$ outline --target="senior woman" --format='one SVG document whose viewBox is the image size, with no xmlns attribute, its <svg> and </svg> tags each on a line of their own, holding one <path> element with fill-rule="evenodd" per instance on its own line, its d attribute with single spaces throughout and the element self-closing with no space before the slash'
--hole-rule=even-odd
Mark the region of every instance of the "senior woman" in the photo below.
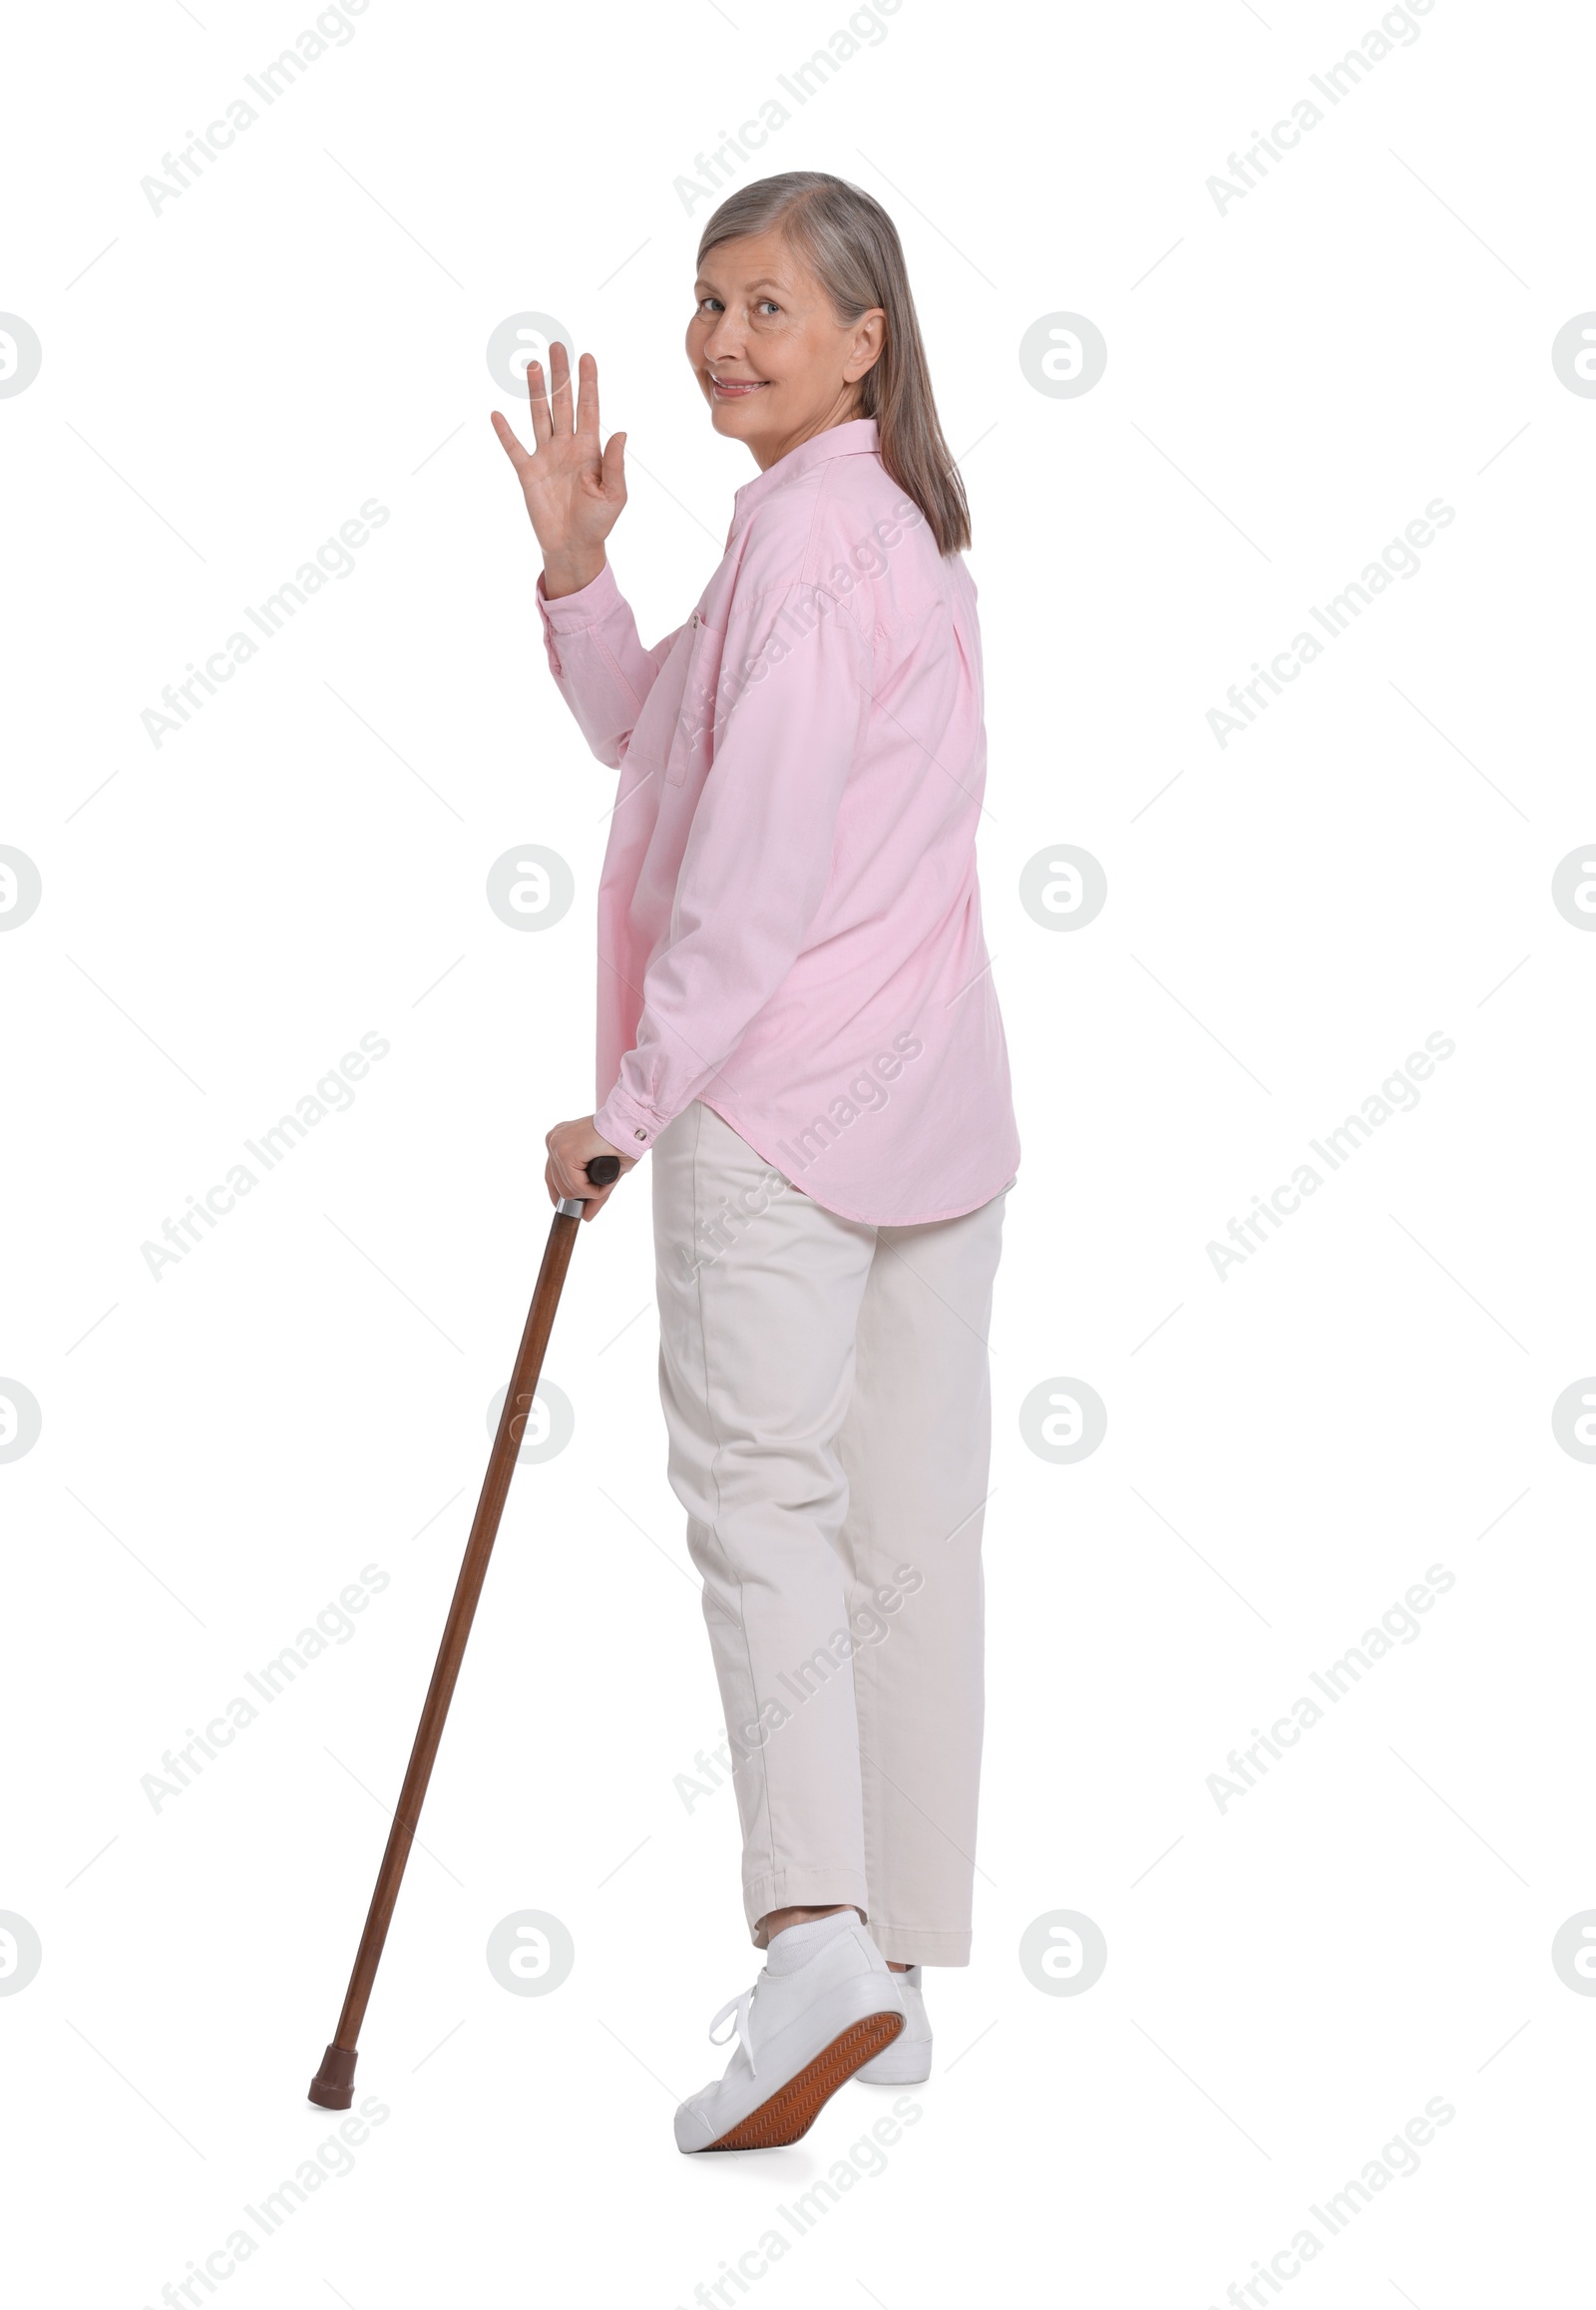
<svg viewBox="0 0 1596 2310">
<path fill-rule="evenodd" d="M 682 2151 L 777 2146 L 798 2139 L 848 2077 L 915 2083 L 931 2071 L 921 1967 L 968 1964 L 983 1707 L 982 1514 L 990 1450 L 989 1322 L 1005 1198 L 1018 1162 L 1004 1038 L 984 943 L 974 847 L 985 777 L 982 666 L 965 493 L 939 424 L 899 237 L 883 207 L 843 180 L 802 171 L 753 183 L 721 204 L 702 232 L 685 352 L 717 433 L 746 445 L 760 473 L 737 491 L 725 553 L 683 625 L 646 649 L 605 558 L 604 541 L 625 503 L 622 432 L 600 447 L 596 361 L 581 355 L 575 411 L 565 348 L 528 368 L 534 452 L 494 413 L 544 553 L 538 602 L 552 672 L 594 754 L 621 774 L 598 897 L 598 1109 L 547 1133 L 550 1197 L 584 1196 L 590 1222 L 619 1186 L 594 1193 L 582 1168 L 597 1154 L 651 1155 L 662 1395 L 672 1487 L 686 1512 L 739 1797 L 744 1913 L 765 1969 L 709 2026 L 736 2023 L 730 2067 L 675 2115 Z"/>
</svg>

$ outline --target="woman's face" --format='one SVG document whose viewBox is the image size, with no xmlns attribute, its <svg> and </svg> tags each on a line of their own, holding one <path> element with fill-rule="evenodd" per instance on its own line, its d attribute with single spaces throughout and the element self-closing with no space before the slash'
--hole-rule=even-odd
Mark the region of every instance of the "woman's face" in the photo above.
<svg viewBox="0 0 1596 2310">
<path fill-rule="evenodd" d="M 851 326 L 840 326 L 824 287 L 777 230 L 724 241 L 709 251 L 695 285 L 696 307 L 686 333 L 686 352 L 710 408 L 715 431 L 746 443 L 762 471 L 801 442 L 857 414 L 857 384 L 883 351 L 886 314 L 873 307 Z"/>
</svg>

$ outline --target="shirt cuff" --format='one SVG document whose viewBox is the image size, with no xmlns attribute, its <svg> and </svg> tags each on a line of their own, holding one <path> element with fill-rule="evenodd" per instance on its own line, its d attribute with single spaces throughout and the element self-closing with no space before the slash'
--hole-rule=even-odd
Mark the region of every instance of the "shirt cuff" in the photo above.
<svg viewBox="0 0 1596 2310">
<path fill-rule="evenodd" d="M 617 1083 L 602 1106 L 595 1113 L 594 1124 L 598 1133 L 624 1154 L 637 1157 L 649 1149 L 665 1125 L 664 1121 L 629 1097 Z"/>
<path fill-rule="evenodd" d="M 606 560 L 597 577 L 584 587 L 551 600 L 545 595 L 543 572 L 538 575 L 535 597 L 545 625 L 556 632 L 566 633 L 579 631 L 598 623 L 622 600 L 610 564 Z"/>
</svg>

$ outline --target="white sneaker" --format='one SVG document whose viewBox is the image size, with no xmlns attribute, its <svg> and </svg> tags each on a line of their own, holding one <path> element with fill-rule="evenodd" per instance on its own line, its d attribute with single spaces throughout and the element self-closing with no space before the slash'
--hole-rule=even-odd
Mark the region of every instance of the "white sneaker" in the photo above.
<svg viewBox="0 0 1596 2310">
<path fill-rule="evenodd" d="M 682 2103 L 675 2116 L 675 2139 L 682 2152 L 785 2146 L 802 2137 L 827 2100 L 862 2066 L 881 2053 L 905 2028 L 906 2009 L 899 1983 L 852 1909 L 788 1928 L 770 1941 L 765 1968 L 751 1989 L 726 2004 L 709 2025 L 712 2044 L 722 2023 L 734 2015 L 738 2046 L 723 2077 Z"/>
<path fill-rule="evenodd" d="M 889 2085 L 922 2084 L 931 2075 L 933 2036 L 924 2001 L 921 1966 L 917 1964 L 893 1976 L 903 1995 L 907 2023 L 898 2038 L 882 2052 L 854 2073 L 862 2082 Z"/>
</svg>

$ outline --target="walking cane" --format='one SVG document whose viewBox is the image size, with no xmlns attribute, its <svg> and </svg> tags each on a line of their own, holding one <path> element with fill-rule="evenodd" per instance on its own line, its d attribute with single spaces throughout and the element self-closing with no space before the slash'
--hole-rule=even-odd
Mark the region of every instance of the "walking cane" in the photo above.
<svg viewBox="0 0 1596 2310">
<path fill-rule="evenodd" d="M 358 2039 L 506 1501 L 527 1417 L 531 1410 L 583 1209 L 583 1198 L 561 1199 L 556 1210 L 433 1672 L 335 2036 L 307 2092 L 310 2103 L 329 2110 L 347 2110 L 352 2103 Z M 587 1180 L 595 1188 L 609 1186 L 619 1174 L 619 1157 L 598 1155 L 586 1166 Z"/>
</svg>

